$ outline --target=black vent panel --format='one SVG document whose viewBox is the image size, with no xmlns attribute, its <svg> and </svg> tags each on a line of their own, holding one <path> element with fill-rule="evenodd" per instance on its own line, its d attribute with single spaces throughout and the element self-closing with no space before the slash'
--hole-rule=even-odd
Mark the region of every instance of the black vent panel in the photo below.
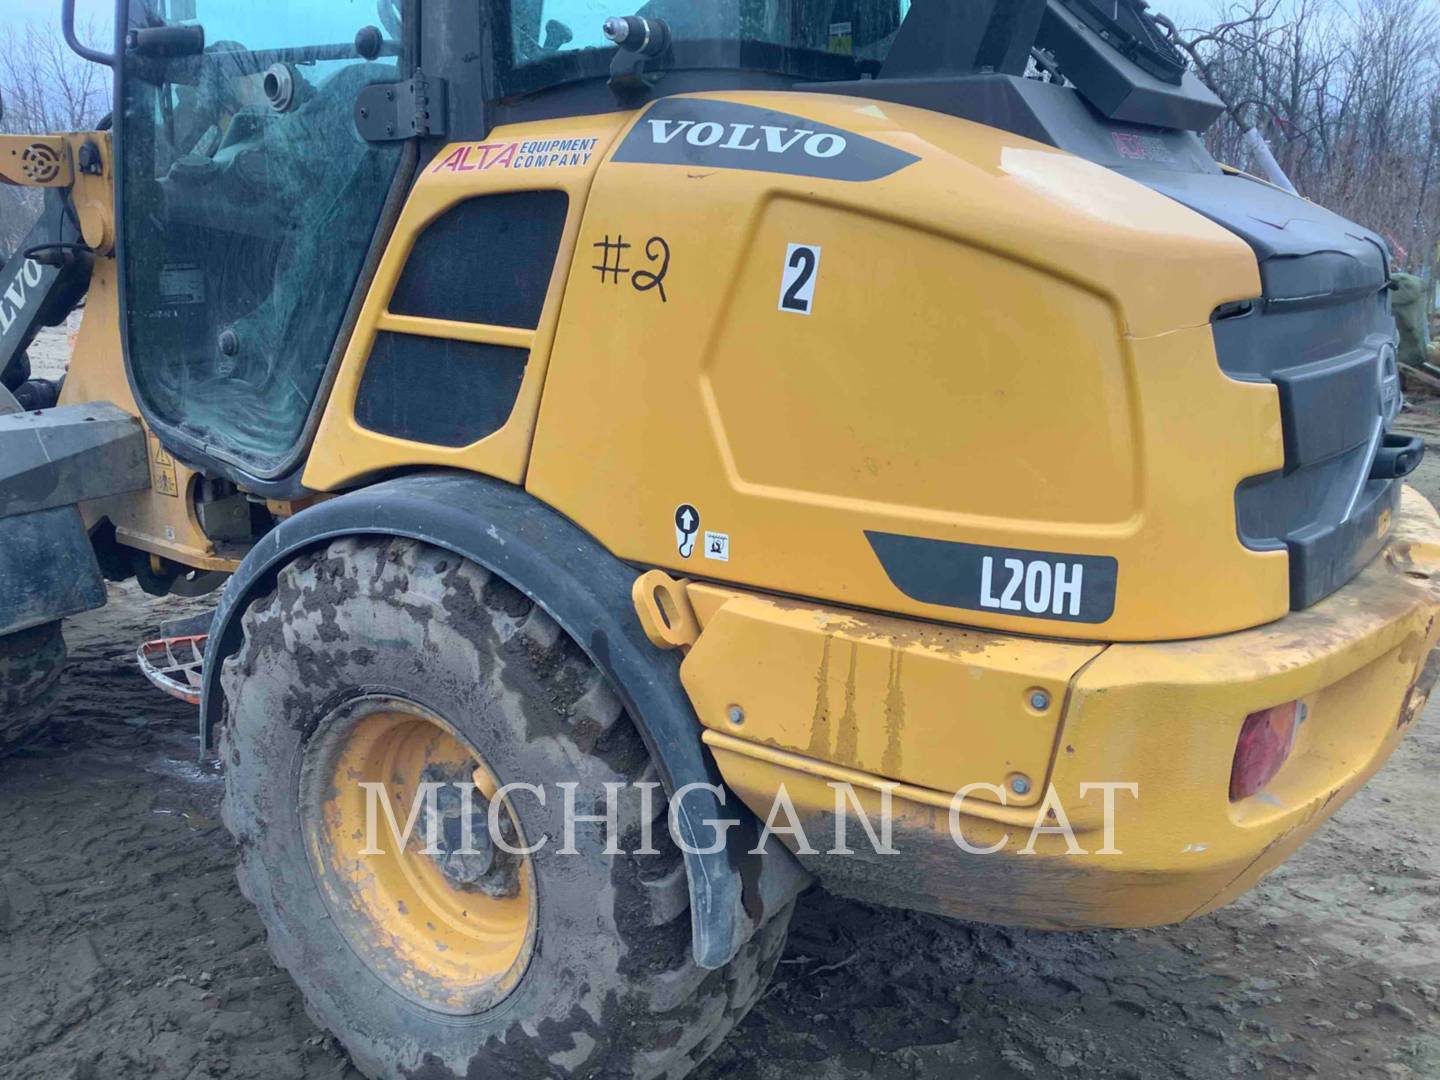
<svg viewBox="0 0 1440 1080">
<path fill-rule="evenodd" d="M 514 408 L 529 358 L 528 350 L 487 344 L 383 332 L 378 334 L 361 380 L 354 411 L 356 422 L 369 431 L 413 442 L 455 448 L 473 444 L 503 428 Z"/>
<path fill-rule="evenodd" d="M 413 247 L 388 308 L 394 314 L 525 329 L 537 328 L 554 269 L 568 210 L 568 196 L 563 191 L 544 190 L 496 194 L 474 198 L 453 207 L 424 230 Z"/>
</svg>

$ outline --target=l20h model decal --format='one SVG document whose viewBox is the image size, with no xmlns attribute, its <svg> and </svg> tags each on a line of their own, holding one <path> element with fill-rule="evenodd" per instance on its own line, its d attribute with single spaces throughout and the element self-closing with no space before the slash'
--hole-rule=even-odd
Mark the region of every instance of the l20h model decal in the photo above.
<svg viewBox="0 0 1440 1080">
<path fill-rule="evenodd" d="M 892 583 L 910 598 L 926 603 L 1022 617 L 1100 624 L 1110 618 L 1115 608 L 1118 562 L 1114 557 L 1046 552 L 984 546 L 867 530 L 867 538 Z"/>
<path fill-rule="evenodd" d="M 667 98 L 657 102 L 644 114 L 613 155 L 616 162 L 687 165 L 694 167 L 750 170 L 855 182 L 873 181 L 892 174 L 920 160 L 916 156 L 861 135 L 782 112 L 730 102 L 687 98 Z"/>
</svg>

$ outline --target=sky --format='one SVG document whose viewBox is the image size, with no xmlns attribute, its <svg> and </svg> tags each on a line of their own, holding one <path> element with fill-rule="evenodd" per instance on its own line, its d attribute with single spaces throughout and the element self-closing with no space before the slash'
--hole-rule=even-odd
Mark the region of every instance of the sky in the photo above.
<svg viewBox="0 0 1440 1080">
<path fill-rule="evenodd" d="M 53 21 L 58 27 L 60 7 L 59 0 L 0 0 L 0 23 L 6 23 L 13 16 L 41 21 Z M 107 19 L 111 18 L 115 5 L 113 0 L 77 0 L 77 17 L 82 19 L 88 16 L 102 15 Z"/>
<path fill-rule="evenodd" d="M 48 22 L 58 29 L 60 20 L 60 0 L 0 0 L 0 26 L 7 25 L 15 18 L 41 23 Z M 84 25 L 87 20 L 110 22 L 115 8 L 115 0 L 76 0 L 77 24 Z"/>
<path fill-rule="evenodd" d="M 1179 26 L 1184 27 L 1211 25 L 1218 21 L 1215 16 L 1218 11 L 1229 5 L 1226 0 L 1148 0 L 1152 9 L 1168 16 Z M 1355 10 L 1356 0 L 1328 0 L 1336 9 Z M 0 0 L 1 5 L 6 0 Z"/>
</svg>

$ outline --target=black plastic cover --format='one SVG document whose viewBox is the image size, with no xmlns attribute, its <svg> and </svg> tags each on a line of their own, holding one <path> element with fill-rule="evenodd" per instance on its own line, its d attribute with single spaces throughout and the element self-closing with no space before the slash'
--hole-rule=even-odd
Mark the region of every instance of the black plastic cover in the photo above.
<svg viewBox="0 0 1440 1080">
<path fill-rule="evenodd" d="M 1039 32 L 1038 45 L 1055 56 L 1064 75 L 1099 112 L 1110 119 L 1161 127 L 1202 132 L 1224 112 L 1224 104 L 1193 73 L 1186 71 L 1176 83 L 1158 77 L 1119 51 L 1112 42 L 1102 39 L 1066 0 L 1050 0 Z"/>
<path fill-rule="evenodd" d="M 499 430 L 507 422 L 517 398 L 529 357 L 528 350 L 462 341 L 381 332 L 376 339 L 361 380 L 354 411 L 356 422 L 368 430 L 409 441 L 448 447 L 468 446 Z"/>
<path fill-rule="evenodd" d="M 915 78 L 985 70 L 1017 75 L 1023 75 L 1045 11 L 1045 0 L 922 0 L 913 4 L 899 30 L 879 75 L 883 79 Z"/>
<path fill-rule="evenodd" d="M 415 244 L 390 301 L 389 311 L 396 314 L 527 329 L 537 327 L 550 285 L 568 211 L 568 196 L 564 191 L 538 190 L 489 195 L 470 199 L 455 206 L 425 228 Z"/>
<path fill-rule="evenodd" d="M 976 74 L 959 76 L 884 78 L 854 82 L 807 84 L 802 88 L 808 92 L 821 92 L 893 102 L 955 116 L 1033 139 L 1118 170 L 1137 166 L 1166 171 L 1220 175 L 1222 171 L 1194 132 L 1116 121 L 1100 116 L 1074 88 L 1006 74 Z"/>
<path fill-rule="evenodd" d="M 1380 236 L 1317 205 L 1257 179 L 1238 173 L 1196 174 L 1149 168 L 1147 163 L 1134 163 L 1119 170 L 1140 182 L 1215 221 L 1245 240 L 1257 254 L 1265 300 L 1327 304 L 1347 296 L 1371 295 L 1389 280 L 1387 251 Z"/>
<path fill-rule="evenodd" d="M 1243 481 L 1236 493 L 1237 531 L 1243 543 L 1252 549 L 1289 551 L 1292 608 L 1301 610 L 1339 588 L 1373 558 L 1385 541 L 1382 515 L 1398 505 L 1400 481 L 1374 475 L 1374 466 L 1399 407 L 1399 382 L 1393 377 L 1394 333 L 1386 289 L 1373 283 L 1369 292 L 1301 302 L 1261 299 L 1235 312 L 1219 312 L 1211 323 L 1221 367 L 1233 377 L 1277 386 L 1286 459 L 1282 470 Z M 1313 267 L 1350 268 L 1344 261 L 1324 260 L 1309 264 Z M 1327 283 L 1318 275 L 1309 286 L 1323 290 Z"/>
<path fill-rule="evenodd" d="M 1288 537 L 1291 606 L 1295 610 L 1303 610 L 1341 588 L 1366 566 L 1383 548 L 1389 537 L 1385 525 L 1398 511 L 1402 487 L 1398 480 L 1367 483 L 1361 499 L 1348 517 L 1335 524 L 1316 523 Z"/>
</svg>

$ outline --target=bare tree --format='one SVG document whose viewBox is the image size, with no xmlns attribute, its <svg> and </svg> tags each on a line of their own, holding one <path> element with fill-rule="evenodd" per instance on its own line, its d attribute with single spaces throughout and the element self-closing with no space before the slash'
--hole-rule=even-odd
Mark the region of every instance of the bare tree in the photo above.
<svg viewBox="0 0 1440 1080">
<path fill-rule="evenodd" d="M 1192 55 L 1200 72 L 1231 106 L 1229 113 L 1206 134 L 1211 150 L 1222 160 L 1248 165 L 1245 128 L 1254 125 L 1275 150 L 1277 160 L 1302 194 L 1377 231 L 1390 243 L 1397 267 L 1426 272 L 1432 264 L 1440 228 L 1440 13 L 1432 0 L 1358 0 L 1350 5 L 1328 0 L 1233 0 L 1219 5 L 1209 25 L 1175 30 L 1175 36 Z"/>
<path fill-rule="evenodd" d="M 81 59 L 67 48 L 56 22 L 39 23 L 18 20 L 0 28 L 0 98 L 5 112 L 0 117 L 0 133 L 39 134 L 93 129 L 110 110 L 111 82 L 110 70 Z M 41 199 L 37 190 L 0 185 L 0 255 L 9 254 L 28 232 L 37 216 Z M 93 22 L 79 28 L 82 39 L 101 40 L 105 27 Z"/>
<path fill-rule="evenodd" d="M 59 132 L 90 129 L 110 110 L 111 76 L 109 69 L 81 59 L 66 46 L 57 23 L 18 21 L 0 30 L 0 91 L 4 98 L 4 116 L 0 120 L 0 131 L 27 133 Z M 78 28 L 82 39 L 101 40 L 102 27 L 93 21 Z"/>
</svg>

